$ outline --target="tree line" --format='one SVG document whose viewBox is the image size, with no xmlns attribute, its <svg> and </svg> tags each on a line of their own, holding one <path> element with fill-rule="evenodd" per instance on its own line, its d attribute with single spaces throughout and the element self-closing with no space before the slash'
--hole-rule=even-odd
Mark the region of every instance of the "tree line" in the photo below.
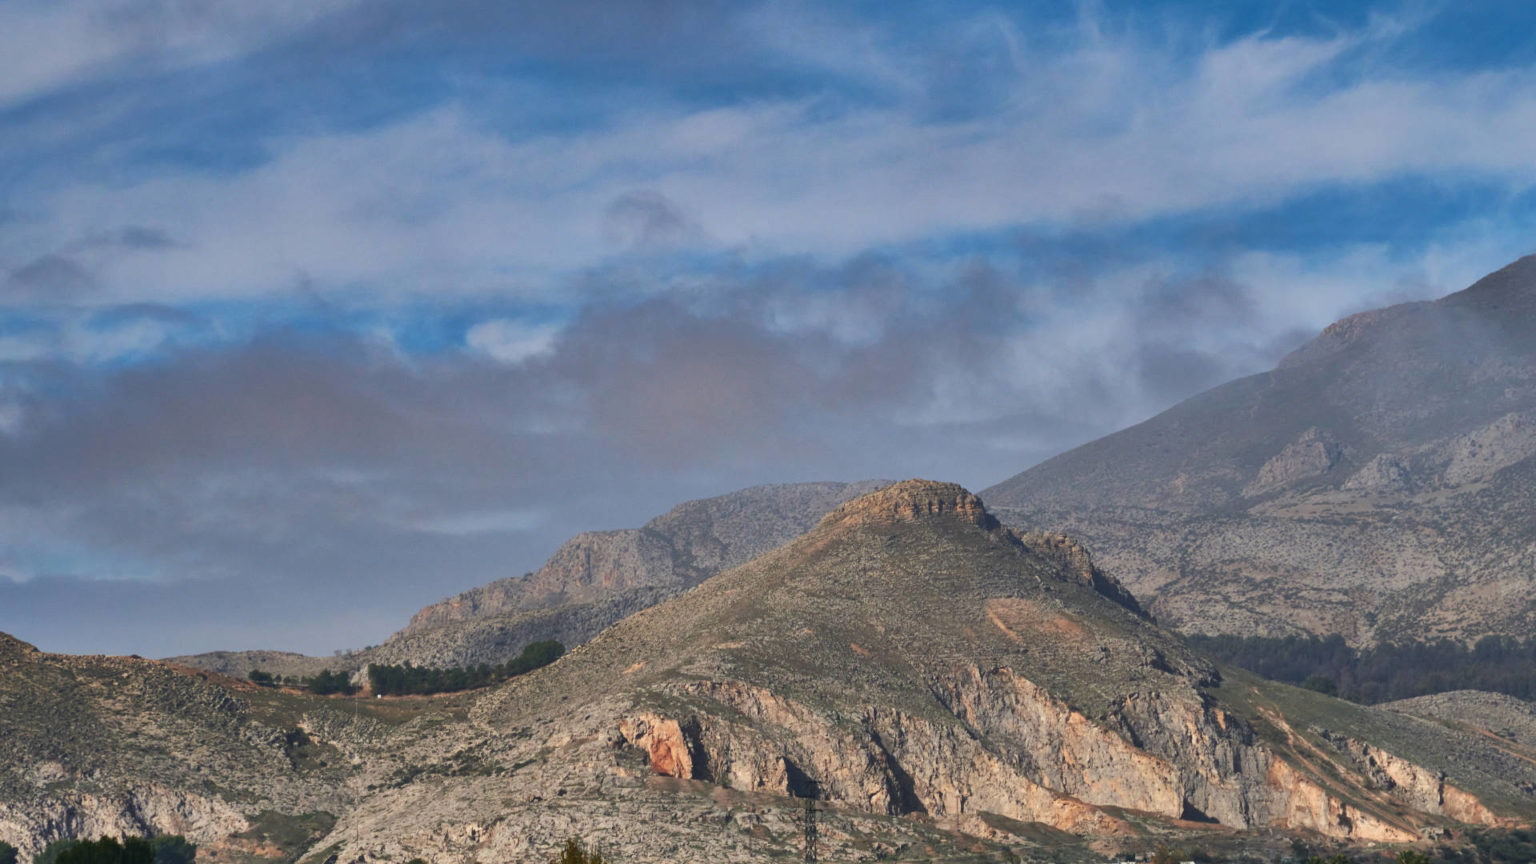
<svg viewBox="0 0 1536 864">
<path fill-rule="evenodd" d="M 258 669 L 252 669 L 248 675 L 249 680 L 256 684 L 267 687 L 290 686 L 306 689 L 318 695 L 329 695 L 339 693 L 350 695 L 357 692 L 359 688 L 353 685 L 349 675 L 341 671 L 324 670 L 311 677 L 285 676 L 277 676 Z"/>
<path fill-rule="evenodd" d="M 54 841 L 32 859 L 35 864 L 194 864 L 198 847 L 179 835 L 161 835 L 152 838 L 136 837 L 115 838 L 104 836 L 95 841 L 69 838 Z M 16 864 L 18 850 L 0 841 L 0 864 Z"/>
<path fill-rule="evenodd" d="M 1470 646 L 1446 640 L 1381 645 L 1361 651 L 1351 647 L 1339 636 L 1297 636 L 1275 637 L 1194 635 L 1187 638 L 1191 645 L 1210 656 L 1272 680 L 1295 684 L 1364 704 L 1373 704 L 1455 690 L 1474 689 L 1502 693 L 1528 700 L 1536 698 L 1536 637 L 1525 640 L 1504 636 L 1486 636 Z"/>
<path fill-rule="evenodd" d="M 562 644 L 553 639 L 529 643 L 517 657 L 504 663 L 495 665 L 481 664 L 469 667 L 443 668 L 417 667 L 407 662 L 401 665 L 369 664 L 368 677 L 372 692 L 378 695 L 426 694 L 458 691 L 477 688 L 500 682 L 550 664 L 563 655 L 565 650 Z"/>
</svg>

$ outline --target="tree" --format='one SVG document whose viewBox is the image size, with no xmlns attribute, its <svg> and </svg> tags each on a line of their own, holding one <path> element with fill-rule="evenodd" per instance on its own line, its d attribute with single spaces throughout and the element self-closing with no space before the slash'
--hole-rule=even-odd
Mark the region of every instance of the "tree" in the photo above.
<svg viewBox="0 0 1536 864">
<path fill-rule="evenodd" d="M 198 847 L 180 835 L 159 835 L 150 840 L 154 853 L 155 864 L 194 864 Z"/>
<path fill-rule="evenodd" d="M 141 837 L 130 837 L 121 842 L 114 838 L 105 836 L 96 841 L 76 841 L 66 847 L 60 848 L 52 864 L 155 864 L 155 854 L 151 842 Z M 57 843 L 51 845 L 36 859 L 40 862 Z"/>
<path fill-rule="evenodd" d="M 1398 853 L 1396 860 L 1398 864 L 1430 864 L 1430 858 L 1424 853 L 1413 850 L 1403 850 Z M 1480 648 L 1484 647 L 1481 641 L 1478 646 Z"/>
<path fill-rule="evenodd" d="M 310 691 L 318 695 L 327 695 L 337 693 L 343 693 L 349 695 L 356 692 L 357 688 L 352 685 L 349 676 L 343 671 L 333 671 L 325 669 L 307 681 Z"/>
<path fill-rule="evenodd" d="M 1308 676 L 1302 683 L 1302 687 L 1330 696 L 1337 695 L 1338 689 L 1335 681 L 1331 678 L 1324 675 L 1313 674 Z"/>
<path fill-rule="evenodd" d="M 3 841 L 0 841 L 0 864 L 17 864 L 18 858 L 18 852 L 17 848 Z"/>
<path fill-rule="evenodd" d="M 568 840 L 561 853 L 552 860 L 552 864 L 606 864 L 605 860 L 597 850 L 587 851 L 579 839 L 574 837 Z"/>
<path fill-rule="evenodd" d="M 249 680 L 258 685 L 263 686 L 272 686 L 276 683 L 273 675 L 264 671 L 257 669 L 251 669 L 248 675 Z"/>
<path fill-rule="evenodd" d="M 56 864 L 61 855 L 80 843 L 79 839 L 69 838 L 63 838 L 50 842 L 43 851 L 34 856 L 34 864 Z"/>
<path fill-rule="evenodd" d="M 34 857 L 34 864 L 194 864 L 197 847 L 178 835 L 165 835 L 153 838 L 128 837 L 121 840 L 105 836 L 95 841 L 72 839 L 61 839 L 49 844 L 42 853 Z M 0 864 L 6 863 L 0 857 Z"/>
</svg>

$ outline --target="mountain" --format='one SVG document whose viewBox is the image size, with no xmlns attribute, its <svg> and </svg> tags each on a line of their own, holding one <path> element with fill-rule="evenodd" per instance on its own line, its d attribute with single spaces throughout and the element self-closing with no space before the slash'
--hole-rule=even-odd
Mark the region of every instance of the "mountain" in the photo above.
<svg viewBox="0 0 1536 864">
<path fill-rule="evenodd" d="M 626 618 L 552 666 L 490 692 L 469 713 L 488 735 L 476 759 L 527 766 L 514 781 L 401 786 L 370 798 L 354 818 L 378 851 L 405 857 L 419 849 L 404 838 L 441 838 L 448 811 L 465 839 L 438 852 L 531 861 L 571 832 L 594 838 L 627 860 L 716 860 L 794 846 L 794 822 L 763 821 L 761 808 L 795 795 L 825 801 L 822 838 L 845 856 L 920 852 L 900 826 L 932 824 L 1008 844 L 1066 843 L 1078 835 L 1110 848 L 1148 846 L 1163 832 L 1188 832 L 1220 842 L 1234 829 L 1295 829 L 1347 840 L 1413 842 L 1422 831 L 1456 821 L 1504 825 L 1536 814 L 1536 765 L 1426 720 L 1362 707 L 1217 668 L 1127 605 L 1113 580 L 1070 565 L 1060 546 L 1004 530 L 973 495 L 951 485 L 909 480 L 856 499 L 829 513 L 812 532 L 673 599 Z"/>
<path fill-rule="evenodd" d="M 799 797 L 819 800 L 822 850 L 828 860 L 933 860 L 960 856 L 1078 861 L 1192 837 L 1209 848 L 1283 843 L 1292 831 L 1344 841 L 1416 842 L 1422 833 L 1456 824 L 1510 825 L 1536 816 L 1536 763 L 1487 739 L 1399 712 L 1370 709 L 1219 668 L 1149 620 L 1122 589 L 1067 539 L 1005 530 L 973 495 L 952 484 L 908 480 L 846 502 L 805 535 L 617 623 L 549 667 L 473 695 L 352 701 L 349 721 L 342 701 L 275 693 L 146 661 L 90 659 L 110 670 L 96 690 L 62 689 L 61 707 L 112 706 L 144 730 L 162 722 L 154 699 L 115 703 L 117 664 L 132 665 L 155 692 L 226 693 L 221 712 L 176 730 L 187 765 L 170 768 L 167 783 L 190 785 L 206 747 L 232 752 L 208 777 L 244 822 L 195 826 L 193 838 L 217 846 L 275 801 L 261 758 L 276 763 L 281 745 L 267 733 L 295 721 L 312 755 L 292 762 L 296 789 L 314 789 L 339 818 L 304 850 L 302 861 L 540 861 L 575 834 L 594 842 L 614 858 L 632 862 L 746 860 L 797 854 L 801 839 Z M 40 730 L 18 748 L 1 808 L 45 809 L 87 787 L 159 776 L 139 736 L 106 738 L 71 758 L 102 767 L 64 775 L 42 767 L 52 736 Z M 0 817 L 0 838 L 32 850 L 62 827 Z M 31 652 L 15 655 L 25 671 L 77 662 Z M 10 705 L 29 697 L 8 668 L 0 681 Z M 290 820 L 315 804 L 295 798 L 280 813 Z M 17 721 L 0 718 L 0 741 L 9 741 Z"/>
<path fill-rule="evenodd" d="M 715 573 L 744 562 L 808 531 L 825 513 L 850 498 L 886 485 L 889 481 L 871 480 L 853 483 L 825 482 L 761 485 L 715 497 L 685 502 L 637 529 L 585 532 L 566 542 L 538 571 L 492 582 L 420 609 L 407 626 L 380 645 L 325 659 L 277 651 L 223 651 L 169 658 L 171 662 L 241 678 L 255 668 L 281 675 L 310 676 L 325 668 L 358 671 L 369 663 L 410 664 L 441 668 L 500 663 L 515 657 L 526 643 L 552 638 L 567 646 L 576 646 L 618 620 L 689 589 Z"/>
<path fill-rule="evenodd" d="M 886 484 L 887 480 L 855 483 L 820 482 L 755 486 L 717 497 L 686 502 L 636 529 L 583 533 L 568 541 L 537 572 L 493 582 L 421 609 L 407 627 L 367 653 L 363 661 L 439 666 L 459 666 L 506 661 L 532 640 L 555 639 L 568 646 L 580 645 L 613 622 L 685 591 L 722 570 L 743 563 L 806 532 L 828 511 L 850 498 Z"/>
<path fill-rule="evenodd" d="M 180 833 L 205 845 L 199 860 L 259 860 L 298 851 L 329 831 L 348 797 L 342 791 L 353 767 L 334 746 L 317 742 L 308 731 L 344 723 L 318 699 L 298 702 L 202 672 L 138 658 L 50 655 L 0 633 L 0 839 L 19 847 L 27 861 L 48 841 L 64 836 L 92 838 L 105 834 Z"/>
<path fill-rule="evenodd" d="M 1270 371 L 1216 387 L 1147 421 L 1049 460 L 983 492 L 1007 524 L 1045 527 L 1078 535 L 1160 620 L 1191 632 L 1275 635 L 1298 632 L 1341 634 L 1354 644 L 1530 633 L 1536 618 L 1536 426 L 1536 257 L 1527 257 L 1440 301 L 1403 304 L 1341 319 Z"/>
</svg>

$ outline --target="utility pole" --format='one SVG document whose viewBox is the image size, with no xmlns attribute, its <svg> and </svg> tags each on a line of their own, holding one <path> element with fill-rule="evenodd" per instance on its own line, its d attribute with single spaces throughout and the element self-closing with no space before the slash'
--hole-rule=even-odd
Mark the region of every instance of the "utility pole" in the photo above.
<svg viewBox="0 0 1536 864">
<path fill-rule="evenodd" d="M 817 860 L 817 847 L 818 831 L 816 821 L 816 814 L 815 799 L 807 797 L 804 801 L 803 816 L 804 838 L 804 861 L 808 864 L 814 864 Z"/>
</svg>

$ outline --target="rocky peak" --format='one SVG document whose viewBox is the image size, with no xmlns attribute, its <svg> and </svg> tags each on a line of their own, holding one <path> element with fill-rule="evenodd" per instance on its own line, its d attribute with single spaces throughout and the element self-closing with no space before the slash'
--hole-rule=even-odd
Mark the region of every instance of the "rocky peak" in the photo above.
<svg viewBox="0 0 1536 864">
<path fill-rule="evenodd" d="M 913 479 L 893 484 L 854 499 L 840 506 L 822 519 L 822 527 L 837 525 L 850 526 L 888 522 L 916 521 L 935 518 L 957 518 L 988 530 L 998 528 L 998 523 L 986 510 L 981 499 L 958 484 L 917 479 Z"/>
</svg>

